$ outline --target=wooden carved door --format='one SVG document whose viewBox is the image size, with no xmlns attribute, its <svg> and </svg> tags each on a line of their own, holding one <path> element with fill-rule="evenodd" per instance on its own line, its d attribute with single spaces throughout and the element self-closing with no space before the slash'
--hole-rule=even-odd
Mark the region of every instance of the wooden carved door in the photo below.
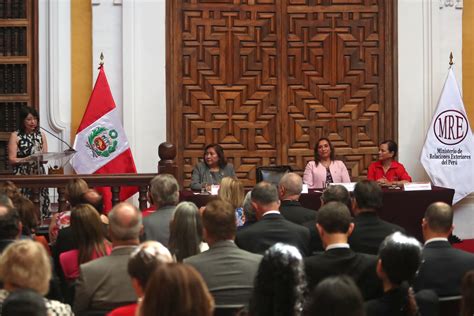
<svg viewBox="0 0 474 316">
<path fill-rule="evenodd" d="M 328 136 L 336 147 L 336 154 L 344 159 L 353 178 L 364 176 L 382 138 L 396 138 L 395 82 L 394 17 L 396 2 L 389 0 L 173 0 L 168 2 L 168 54 L 167 61 L 168 99 L 168 140 L 178 146 L 177 163 L 185 186 L 189 185 L 192 168 L 201 159 L 204 145 L 217 142 L 223 146 L 228 160 L 233 163 L 239 178 L 249 187 L 255 183 L 255 167 L 263 165 L 288 164 L 300 172 L 312 158 L 314 144 L 319 137 Z"/>
</svg>

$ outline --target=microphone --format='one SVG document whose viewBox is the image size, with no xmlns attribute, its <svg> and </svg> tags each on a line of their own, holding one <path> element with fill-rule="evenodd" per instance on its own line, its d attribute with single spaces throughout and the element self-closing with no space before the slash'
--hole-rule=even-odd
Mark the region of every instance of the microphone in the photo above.
<svg viewBox="0 0 474 316">
<path fill-rule="evenodd" d="M 71 147 L 71 145 L 66 142 L 48 130 L 40 126 L 39 127 L 40 129 L 46 132 L 51 135 L 56 139 L 68 146 L 69 148 L 64 151 L 65 152 L 76 152 L 76 150 Z"/>
</svg>

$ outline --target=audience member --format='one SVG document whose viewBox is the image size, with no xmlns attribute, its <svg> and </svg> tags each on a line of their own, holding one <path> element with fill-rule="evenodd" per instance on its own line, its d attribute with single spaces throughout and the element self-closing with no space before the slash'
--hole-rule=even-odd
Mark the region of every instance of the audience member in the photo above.
<svg viewBox="0 0 474 316">
<path fill-rule="evenodd" d="M 110 254 L 112 250 L 110 242 L 106 240 L 105 235 L 104 227 L 100 219 L 99 214 L 94 207 L 88 204 L 78 204 L 71 213 L 70 224 L 74 237 L 78 244 L 78 248 L 60 254 L 60 264 L 65 277 L 69 281 L 79 278 L 79 265 Z"/>
<path fill-rule="evenodd" d="M 113 247 L 111 254 L 107 256 L 91 261 L 80 266 L 80 276 L 77 281 L 75 296 L 74 309 L 75 313 L 80 315 L 89 310 L 109 310 L 135 302 L 137 298 L 134 290 L 127 275 L 127 267 L 129 256 L 139 243 L 139 236 L 142 229 L 142 220 L 140 211 L 135 207 L 128 203 L 119 203 L 113 207 L 109 215 L 109 219 L 110 223 L 108 227 Z"/>
<path fill-rule="evenodd" d="M 6 194 L 2 193 L 0 193 L 0 206 L 6 206 L 13 207 L 13 204 L 11 200 Z"/>
<path fill-rule="evenodd" d="M 128 263 L 128 273 L 131 279 L 132 284 L 139 301 L 143 298 L 148 281 L 158 266 L 164 263 L 169 263 L 173 262 L 172 256 L 168 249 L 158 242 L 154 241 L 146 241 L 138 246 L 131 254 Z M 136 302 L 132 304 L 120 307 L 112 311 L 108 316 L 135 316 L 138 305 Z"/>
<path fill-rule="evenodd" d="M 414 238 L 405 236 L 399 232 L 387 236 L 380 246 L 376 271 L 378 276 L 383 281 L 384 295 L 380 298 L 366 302 L 366 308 L 367 316 L 390 315 L 425 315 L 434 316 L 438 315 L 438 299 L 435 293 L 430 290 L 424 290 L 414 294 L 410 287 L 421 262 L 421 244 Z"/>
<path fill-rule="evenodd" d="M 104 207 L 103 197 L 102 196 L 97 190 L 93 189 L 88 189 L 87 191 L 82 194 L 80 200 L 82 205 L 83 204 L 89 204 L 93 206 L 99 214 L 102 222 L 103 223 L 107 225 L 109 223 L 107 215 L 105 215 L 103 211 Z"/>
<path fill-rule="evenodd" d="M 10 244 L 16 240 L 21 234 L 22 226 L 17 210 L 8 204 L 0 205 L 0 253 Z"/>
<path fill-rule="evenodd" d="M 161 174 L 156 176 L 151 180 L 149 196 L 150 199 L 156 207 L 156 211 L 144 218 L 144 235 L 142 236 L 142 240 L 155 240 L 167 247 L 168 245 L 170 234 L 170 223 L 173 218 L 175 207 L 178 203 L 179 199 L 179 186 L 175 178 L 169 174 Z"/>
<path fill-rule="evenodd" d="M 240 227 L 236 228 L 238 229 L 249 226 L 257 221 L 256 215 L 252 205 L 251 195 L 251 191 L 248 191 L 245 196 L 243 202 L 243 211 L 245 219 L 244 225 Z"/>
<path fill-rule="evenodd" d="M 310 316 L 365 316 L 364 302 L 360 291 L 352 278 L 343 275 L 339 276 L 329 277 L 320 282 L 315 288 L 310 297 L 310 302 L 305 310 L 305 315 Z"/>
<path fill-rule="evenodd" d="M 298 249 L 293 246 L 277 243 L 271 247 L 266 251 L 258 269 L 255 281 L 254 291 L 250 303 L 250 315 L 255 316 L 298 316 L 302 314 L 306 289 L 304 269 L 302 257 Z"/>
<path fill-rule="evenodd" d="M 405 230 L 399 226 L 385 221 L 379 218 L 376 211 L 382 207 L 382 191 L 380 187 L 376 182 L 364 180 L 356 184 L 353 193 L 353 211 L 355 215 L 354 223 L 356 227 L 349 239 L 349 243 L 354 251 L 371 254 L 377 254 L 380 245 L 385 237 L 397 231 L 405 233 Z"/>
<path fill-rule="evenodd" d="M 344 186 L 340 185 L 329 185 L 323 192 L 320 198 L 321 202 L 321 207 L 330 202 L 340 202 L 346 205 L 350 208 L 350 195 L 348 191 Z M 321 239 L 318 232 L 316 228 L 317 212 L 315 218 L 302 224 L 309 229 L 310 233 L 310 244 L 311 254 L 319 251 L 324 251 Z"/>
<path fill-rule="evenodd" d="M 436 202 L 429 206 L 422 221 L 422 228 L 425 244 L 422 252 L 423 260 L 416 278 L 414 285 L 415 290 L 427 289 L 431 289 L 436 292 L 439 296 L 453 296 L 460 295 L 460 288 L 463 275 L 468 271 L 474 269 L 474 254 L 463 251 L 452 247 L 448 241 L 448 236 L 453 232 L 453 212 L 451 206 L 442 202 Z"/>
<path fill-rule="evenodd" d="M 474 270 L 471 270 L 464 275 L 461 286 L 461 293 L 462 297 L 461 304 L 461 312 L 460 316 L 470 316 L 474 315 Z"/>
<path fill-rule="evenodd" d="M 303 207 L 299 201 L 302 189 L 303 183 L 302 178 L 298 174 L 294 173 L 287 173 L 281 178 L 279 183 L 278 190 L 279 196 L 281 203 L 279 210 L 282 216 L 286 219 L 292 222 L 300 225 L 305 222 L 313 220 L 316 216 L 316 212 L 310 209 Z"/>
<path fill-rule="evenodd" d="M 69 209 L 65 211 L 59 213 L 55 213 L 51 218 L 49 229 L 49 233 L 50 243 L 54 244 L 57 238 L 59 230 L 69 226 L 70 224 L 70 217 L 71 211 L 76 205 L 81 203 L 81 195 L 88 190 L 88 184 L 83 179 L 79 178 L 75 178 L 70 180 L 67 184 L 65 188 L 65 196 L 66 200 L 69 205 Z"/>
<path fill-rule="evenodd" d="M 224 177 L 221 182 L 218 193 L 219 198 L 229 203 L 234 207 L 236 220 L 237 220 L 237 226 L 239 227 L 243 226 L 245 222 L 245 218 L 243 210 L 243 203 L 245 195 L 244 188 L 242 184 L 238 179 L 230 177 Z"/>
<path fill-rule="evenodd" d="M 3 283 L 3 289 L 0 290 L 0 304 L 1 306 L 9 294 L 17 290 L 24 289 L 31 289 L 42 295 L 46 295 L 48 293 L 52 270 L 50 259 L 42 245 L 34 241 L 27 239 L 12 242 L 5 250 L 0 257 L 0 278 Z M 69 305 L 61 303 L 58 301 L 45 299 L 46 309 L 53 315 L 73 315 Z"/>
<path fill-rule="evenodd" d="M 44 298 L 38 293 L 32 290 L 28 289 L 19 289 L 21 290 L 16 290 L 9 294 L 7 298 L 4 301 L 0 312 L 2 316 L 48 316 L 48 312 L 46 306 Z"/>
<path fill-rule="evenodd" d="M 255 275 L 262 257 L 261 255 L 253 254 L 239 248 L 235 245 L 234 240 L 236 232 L 236 223 L 234 213 L 234 209 L 232 205 L 222 200 L 215 200 L 208 203 L 202 215 L 204 228 L 204 236 L 210 247 L 209 250 L 195 256 L 185 259 L 184 262 L 193 266 L 202 276 L 214 298 L 217 307 L 226 306 L 230 306 L 247 305 L 253 288 L 253 283 Z"/>
<path fill-rule="evenodd" d="M 184 259 L 197 254 L 208 249 L 208 245 L 203 240 L 203 231 L 201 217 L 198 209 L 194 203 L 190 202 L 181 202 L 176 207 L 173 220 L 172 219 L 170 230 L 169 249 L 178 262 L 182 262 Z"/>
<path fill-rule="evenodd" d="M 372 255 L 357 253 L 352 250 L 347 242 L 347 240 L 354 228 L 354 224 L 347 206 L 339 202 L 330 202 L 322 207 L 319 211 L 316 225 L 325 250 L 305 259 L 305 267 L 310 290 L 326 277 L 346 274 L 354 279 L 365 299 L 376 297 L 381 294 L 381 285 L 375 273 L 376 261 L 376 257 Z"/>
<path fill-rule="evenodd" d="M 4 194 L 5 195 L 12 201 L 9 202 L 13 204 L 10 206 L 13 206 L 14 201 L 15 201 L 19 198 L 24 196 L 21 192 L 21 190 L 11 181 L 4 181 L 0 182 L 0 194 Z"/>
<path fill-rule="evenodd" d="M 258 222 L 237 232 L 236 243 L 240 248 L 251 252 L 263 254 L 266 250 L 276 243 L 280 242 L 293 245 L 299 249 L 301 253 L 307 255 L 309 252 L 309 233 L 308 229 L 284 219 L 278 210 L 280 205 L 277 188 L 273 185 L 267 182 L 262 181 L 257 184 L 252 191 L 251 200 L 252 198 L 252 205 L 255 210 Z"/>
<path fill-rule="evenodd" d="M 213 316 L 214 301 L 199 273 L 193 267 L 180 263 L 161 264 L 154 272 L 148 283 L 142 303 L 139 312 L 140 316 L 156 315 L 165 316 Z"/>
</svg>

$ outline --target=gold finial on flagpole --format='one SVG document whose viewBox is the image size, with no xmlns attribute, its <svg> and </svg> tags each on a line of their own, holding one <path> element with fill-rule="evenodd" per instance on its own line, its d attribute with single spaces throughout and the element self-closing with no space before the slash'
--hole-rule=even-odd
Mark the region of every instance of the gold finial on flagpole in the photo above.
<svg viewBox="0 0 474 316">
<path fill-rule="evenodd" d="M 104 64 L 104 57 L 103 52 L 101 52 L 99 66 L 99 68 L 103 66 Z"/>
<path fill-rule="evenodd" d="M 451 51 L 450 53 L 449 60 L 450 58 L 449 65 L 450 67 L 454 64 L 453 59 L 453 55 Z"/>
</svg>

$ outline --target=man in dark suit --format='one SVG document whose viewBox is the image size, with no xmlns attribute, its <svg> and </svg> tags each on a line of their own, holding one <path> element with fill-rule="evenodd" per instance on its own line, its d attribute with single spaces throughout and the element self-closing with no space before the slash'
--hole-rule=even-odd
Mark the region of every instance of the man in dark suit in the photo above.
<svg viewBox="0 0 474 316">
<path fill-rule="evenodd" d="M 468 271 L 474 269 L 474 254 L 469 253 L 452 247 L 448 241 L 448 236 L 453 232 L 453 213 L 452 209 L 449 205 L 442 202 L 436 202 L 429 206 L 422 221 L 422 230 L 425 242 L 422 254 L 423 260 L 414 283 L 415 290 L 428 289 L 432 289 L 440 296 L 455 296 L 460 295 L 460 286 L 463 275 Z"/>
<path fill-rule="evenodd" d="M 143 222 L 144 226 L 144 234 L 141 239 L 144 240 L 154 240 L 159 242 L 168 247 L 169 238 L 170 232 L 169 227 L 174 215 L 175 207 L 179 201 L 179 186 L 174 176 L 167 174 L 159 174 L 151 180 L 150 187 L 149 198 L 156 207 L 156 211 L 144 218 Z"/>
<path fill-rule="evenodd" d="M 252 205 L 256 213 L 257 223 L 237 231 L 236 244 L 242 249 L 255 253 L 263 254 L 269 248 L 276 243 L 280 242 L 292 245 L 299 249 L 302 255 L 308 255 L 309 251 L 309 233 L 308 229 L 300 225 L 295 224 L 285 219 L 278 210 L 280 205 L 277 188 L 273 185 L 267 182 L 262 181 L 255 186 L 251 193 Z"/>
<path fill-rule="evenodd" d="M 286 219 L 292 222 L 300 225 L 308 221 L 315 219 L 316 211 L 303 207 L 299 201 L 299 198 L 301 194 L 303 184 L 302 179 L 298 174 L 294 173 L 286 173 L 281 179 L 279 183 L 278 190 L 279 195 L 281 202 L 279 210 L 281 214 Z"/>
<path fill-rule="evenodd" d="M 352 221 L 351 215 L 347 206 L 339 202 L 330 202 L 322 207 L 318 212 L 318 217 L 316 226 L 323 243 L 325 251 L 316 254 L 305 259 L 305 268 L 308 282 L 308 286 L 311 290 L 322 280 L 326 277 L 345 274 L 353 278 L 360 289 L 365 299 L 376 297 L 382 293 L 381 283 L 377 278 L 375 269 L 377 260 L 376 255 L 360 254 L 351 250 L 347 241 L 354 228 Z"/>
<path fill-rule="evenodd" d="M 354 251 L 371 254 L 377 254 L 380 245 L 387 236 L 397 231 L 405 234 L 405 230 L 399 226 L 380 219 L 377 214 L 377 209 L 382 208 L 382 191 L 379 185 L 373 181 L 365 180 L 357 183 L 354 189 L 352 204 L 355 217 L 354 222 L 355 228 L 349 239 L 349 243 Z"/>
<path fill-rule="evenodd" d="M 194 266 L 199 271 L 213 296 L 217 307 L 248 305 L 253 288 L 255 276 L 262 256 L 248 252 L 237 247 L 234 242 L 236 231 L 235 211 L 231 204 L 221 200 L 215 200 L 208 203 L 202 215 L 204 238 L 210 246 L 209 250 L 184 260 L 184 263 Z"/>
<path fill-rule="evenodd" d="M 109 234 L 111 238 L 113 248 L 111 254 L 88 262 L 80 266 L 80 276 L 77 281 L 74 305 L 74 311 L 76 315 L 80 315 L 84 314 L 89 310 L 102 310 L 106 311 L 124 305 L 136 302 L 137 297 L 128 277 L 127 266 L 130 255 L 139 243 L 139 236 L 143 227 L 142 224 L 141 212 L 135 207 L 128 203 L 120 203 L 113 207 L 109 215 Z"/>
<path fill-rule="evenodd" d="M 331 185 L 325 189 L 320 198 L 321 202 L 321 207 L 330 202 L 340 202 L 350 207 L 350 201 L 351 203 L 350 195 L 348 191 L 344 186 L 340 185 Z M 310 248 L 312 253 L 320 251 L 324 251 L 321 239 L 318 232 L 316 228 L 317 214 L 316 212 L 316 218 L 310 221 L 303 223 L 303 226 L 307 227 L 310 232 Z"/>
</svg>

